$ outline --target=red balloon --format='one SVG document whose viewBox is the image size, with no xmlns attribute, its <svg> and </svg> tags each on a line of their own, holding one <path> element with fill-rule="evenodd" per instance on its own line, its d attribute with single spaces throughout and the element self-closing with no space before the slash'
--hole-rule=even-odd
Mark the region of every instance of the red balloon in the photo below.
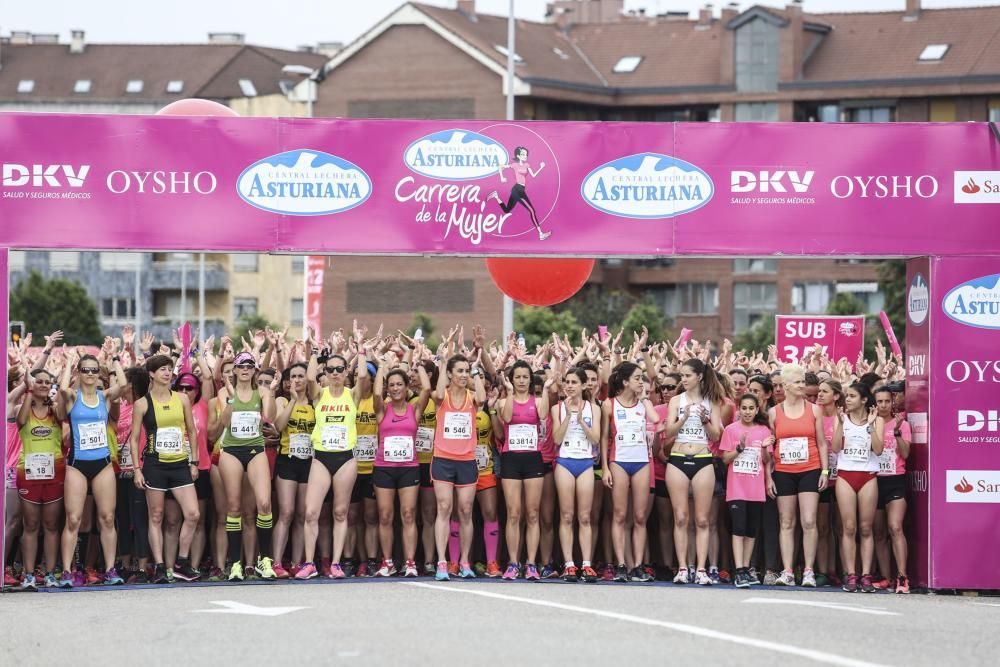
<svg viewBox="0 0 1000 667">
<path fill-rule="evenodd" d="M 216 102 L 204 99 L 191 98 L 174 101 L 156 112 L 156 115 L 189 116 L 239 116 L 233 109 Z"/>
<path fill-rule="evenodd" d="M 534 306 L 546 306 L 556 304 L 566 300 L 578 292 L 587 281 L 595 264 L 595 259 L 547 258 L 486 258 L 486 265 L 495 284 L 503 293 L 522 304 Z"/>
</svg>

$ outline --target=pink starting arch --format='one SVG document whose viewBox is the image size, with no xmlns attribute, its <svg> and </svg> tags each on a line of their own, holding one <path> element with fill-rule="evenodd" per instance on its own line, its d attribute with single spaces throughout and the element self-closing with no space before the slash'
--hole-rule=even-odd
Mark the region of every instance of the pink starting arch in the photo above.
<svg viewBox="0 0 1000 667">
<path fill-rule="evenodd" d="M 305 254 L 392 254 L 629 257 L 682 255 L 889 256 L 908 257 L 907 406 L 916 441 L 910 463 L 912 571 L 914 582 L 934 588 L 1000 588 L 1000 573 L 979 567 L 1000 549 L 1000 430 L 997 417 L 1000 377 L 1000 137 L 990 124 L 690 124 L 556 123 L 501 121 L 419 121 L 5 114 L 0 115 L 2 178 L 0 185 L 0 277 L 7 282 L 7 249 L 98 249 L 293 252 Z M 8 289 L 2 290 L 0 316 L 6 324 Z M 551 235 L 539 241 L 538 227 Z"/>
</svg>

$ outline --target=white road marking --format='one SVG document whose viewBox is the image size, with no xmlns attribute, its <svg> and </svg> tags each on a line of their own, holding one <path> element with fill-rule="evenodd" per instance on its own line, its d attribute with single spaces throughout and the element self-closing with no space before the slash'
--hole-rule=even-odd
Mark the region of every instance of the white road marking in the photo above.
<svg viewBox="0 0 1000 667">
<path fill-rule="evenodd" d="M 552 601 L 533 599 L 478 590 L 417 582 L 404 582 L 404 585 L 424 588 L 436 591 L 472 595 L 586 614 L 649 626 L 660 627 L 688 634 L 786 654 L 819 662 L 847 667 L 884 667 L 880 664 L 860 660 L 812 649 L 802 648 L 777 642 L 730 634 L 707 628 L 685 624 L 646 618 L 627 614 L 560 603 Z"/>
<path fill-rule="evenodd" d="M 358 650 L 342 650 L 337 653 L 337 657 L 357 657 L 362 653 Z"/>
<path fill-rule="evenodd" d="M 976 606 L 998 607 L 1000 607 L 1000 604 L 992 603 L 976 602 L 971 603 Z"/>
<path fill-rule="evenodd" d="M 309 607 L 260 607 L 232 601 L 211 601 L 211 604 L 219 605 L 224 608 L 218 609 L 208 609 L 192 610 L 196 613 L 225 613 L 273 617 L 308 608 Z"/>
<path fill-rule="evenodd" d="M 807 606 L 867 614 L 889 616 L 902 614 L 896 612 L 886 611 L 880 607 L 868 607 L 843 603 L 771 598 L 763 598 L 755 597 L 743 600 L 744 603 L 777 604 L 781 604 Z"/>
</svg>

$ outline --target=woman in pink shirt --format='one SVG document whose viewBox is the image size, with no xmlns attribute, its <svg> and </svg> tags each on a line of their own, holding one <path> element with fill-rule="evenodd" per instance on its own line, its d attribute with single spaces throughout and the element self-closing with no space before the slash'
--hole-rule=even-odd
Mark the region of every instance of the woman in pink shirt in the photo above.
<svg viewBox="0 0 1000 667">
<path fill-rule="evenodd" d="M 504 174 L 504 169 L 509 169 L 513 172 L 516 182 L 512 188 L 506 205 L 500 198 L 496 190 L 490 192 L 487 199 L 493 199 L 498 203 L 505 214 L 509 214 L 518 203 L 527 209 L 540 240 L 544 240 L 550 236 L 552 232 L 543 232 L 535 209 L 526 192 L 526 174 L 534 178 L 544 169 L 545 163 L 541 161 L 537 170 L 531 170 L 531 164 L 527 162 L 528 152 L 527 147 L 519 146 L 514 149 L 514 163 L 500 166 L 497 172 L 502 183 L 507 183 Z"/>
<path fill-rule="evenodd" d="M 879 469 L 877 480 L 879 494 L 874 529 L 876 553 L 881 579 L 875 583 L 875 588 L 890 588 L 890 542 L 895 561 L 898 575 L 895 581 L 894 592 L 905 594 L 910 593 L 907 572 L 907 542 L 903 527 L 907 506 L 906 464 L 912 441 L 911 429 L 903 414 L 894 411 L 894 396 L 889 386 L 883 385 L 874 391 L 877 415 L 884 420 L 883 450 L 879 458 Z"/>
</svg>

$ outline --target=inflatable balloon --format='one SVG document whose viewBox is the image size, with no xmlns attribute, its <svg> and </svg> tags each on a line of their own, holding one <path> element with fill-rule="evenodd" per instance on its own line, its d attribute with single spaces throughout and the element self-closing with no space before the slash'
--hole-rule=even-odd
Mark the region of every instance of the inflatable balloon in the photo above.
<svg viewBox="0 0 1000 667">
<path fill-rule="evenodd" d="M 566 300 L 578 292 L 588 279 L 595 264 L 594 259 L 548 258 L 486 258 L 486 265 L 496 286 L 505 294 L 520 303 L 533 306 L 546 306 L 556 304 Z"/>
<path fill-rule="evenodd" d="M 238 116 L 237 112 L 226 106 L 216 102 L 204 99 L 191 98 L 174 101 L 156 112 L 156 115 L 191 116 Z"/>
</svg>

